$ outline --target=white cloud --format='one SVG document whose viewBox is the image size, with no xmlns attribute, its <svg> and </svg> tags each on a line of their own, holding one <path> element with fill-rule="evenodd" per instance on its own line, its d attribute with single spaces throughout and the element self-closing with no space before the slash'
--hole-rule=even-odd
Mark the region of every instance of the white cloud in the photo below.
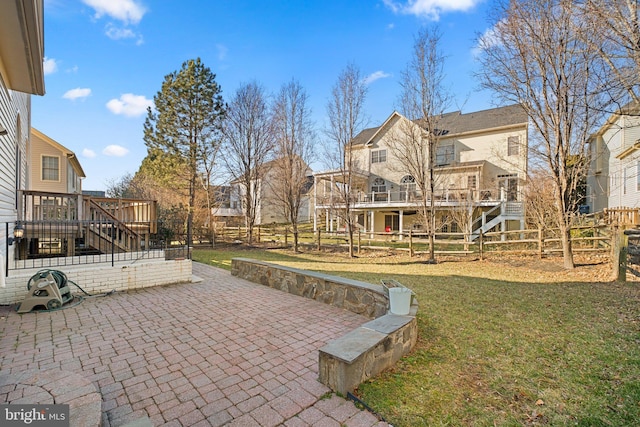
<svg viewBox="0 0 640 427">
<path fill-rule="evenodd" d="M 78 69 L 78 66 L 76 65 L 72 67 L 65 70 L 68 73 L 77 73 Z"/>
<path fill-rule="evenodd" d="M 129 38 L 133 38 L 136 37 L 136 33 L 128 28 L 121 28 L 109 23 L 106 28 L 105 34 L 110 38 L 114 40 Z"/>
<path fill-rule="evenodd" d="M 63 98 L 66 99 L 74 100 L 88 97 L 91 93 L 91 89 L 87 88 L 76 88 L 68 91 L 63 95 Z"/>
<path fill-rule="evenodd" d="M 94 158 L 97 156 L 96 152 L 90 149 L 86 148 L 82 150 L 82 156 L 86 158 Z"/>
<path fill-rule="evenodd" d="M 470 51 L 475 59 L 481 54 L 483 49 L 490 48 L 497 45 L 501 44 L 501 42 L 497 32 L 497 29 L 503 21 L 501 21 L 493 27 L 488 29 L 479 37 L 477 45 Z"/>
<path fill-rule="evenodd" d="M 98 19 L 105 15 L 122 22 L 125 24 L 133 23 L 134 24 L 138 24 L 146 12 L 146 10 L 137 0 L 82 0 L 85 4 L 91 7 L 95 10 L 95 17 Z"/>
<path fill-rule="evenodd" d="M 362 80 L 365 85 L 369 85 L 377 80 L 390 77 L 392 75 L 379 70 L 367 76 Z"/>
<path fill-rule="evenodd" d="M 112 113 L 129 117 L 135 117 L 140 116 L 146 113 L 148 107 L 153 107 L 153 101 L 141 95 L 136 95 L 129 93 L 120 96 L 120 99 L 112 99 L 105 105 Z"/>
<path fill-rule="evenodd" d="M 458 11 L 468 11 L 483 0 L 407 0 L 406 2 L 393 0 L 383 0 L 384 4 L 395 13 L 409 14 L 437 21 L 442 13 Z"/>
<path fill-rule="evenodd" d="M 44 57 L 43 67 L 44 71 L 44 74 L 47 75 L 54 73 L 57 71 L 58 67 L 57 61 L 55 59 L 51 58 Z"/>
<path fill-rule="evenodd" d="M 216 44 L 216 48 L 218 53 L 218 59 L 222 61 L 223 60 L 226 58 L 228 52 L 228 48 L 225 45 L 221 44 Z"/>
<path fill-rule="evenodd" d="M 129 28 L 125 27 L 119 27 L 109 22 L 106 27 L 105 34 L 113 40 L 136 38 L 136 44 L 140 46 L 143 42 L 143 38 L 141 34 L 135 32 Z"/>
<path fill-rule="evenodd" d="M 124 147 L 117 145 L 108 145 L 102 152 L 103 154 L 107 156 L 118 157 L 122 157 L 128 154 L 129 150 Z"/>
</svg>

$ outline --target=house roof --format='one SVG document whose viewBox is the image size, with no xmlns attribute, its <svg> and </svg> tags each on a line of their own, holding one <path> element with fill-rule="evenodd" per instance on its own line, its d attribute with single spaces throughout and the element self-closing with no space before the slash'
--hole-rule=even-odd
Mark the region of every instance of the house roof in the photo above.
<svg viewBox="0 0 640 427">
<path fill-rule="evenodd" d="M 44 47 L 43 0 L 24 0 L 22 1 L 0 1 L 0 72 L 6 84 L 10 89 L 31 94 L 44 95 L 44 72 L 43 67 Z"/>
<path fill-rule="evenodd" d="M 589 137 L 591 139 L 597 136 L 602 136 L 610 127 L 614 125 L 619 118 L 626 115 L 637 115 L 640 111 L 640 103 L 634 102 L 636 101 L 632 101 L 619 108 L 617 111 L 610 115 L 606 122 L 593 134 Z"/>
<path fill-rule="evenodd" d="M 518 104 L 512 105 L 463 114 L 459 111 L 445 114 L 437 120 L 438 129 L 448 135 L 489 130 L 489 129 L 520 125 L 524 125 L 528 123 L 528 117 L 524 109 Z"/>
<path fill-rule="evenodd" d="M 438 131 L 447 136 L 475 132 L 485 131 L 493 129 L 519 125 L 526 125 L 528 122 L 528 117 L 524 109 L 518 104 L 512 105 L 463 114 L 459 111 L 451 112 L 443 114 L 437 121 Z M 382 126 L 363 130 L 352 141 L 352 145 L 364 145 L 370 142 L 382 127 L 388 123 L 391 118 L 400 114 L 394 111 Z M 417 119 L 415 123 L 421 124 L 424 120 Z"/>
<path fill-rule="evenodd" d="M 36 136 L 43 141 L 48 144 L 59 150 L 66 156 L 79 177 L 84 178 L 86 177 L 85 173 L 76 156 L 75 153 L 35 128 L 31 127 L 31 133 Z"/>
</svg>

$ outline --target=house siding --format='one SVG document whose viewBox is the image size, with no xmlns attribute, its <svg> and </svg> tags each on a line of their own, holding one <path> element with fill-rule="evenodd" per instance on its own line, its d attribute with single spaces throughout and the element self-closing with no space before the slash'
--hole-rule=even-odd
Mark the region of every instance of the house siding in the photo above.
<svg viewBox="0 0 640 427">
<path fill-rule="evenodd" d="M 8 89 L 0 76 L 0 117 L 2 121 L 2 125 L 7 131 L 7 135 L 0 137 L 0 162 L 3 166 L 4 171 L 0 175 L 0 224 L 17 221 L 16 199 L 16 184 L 17 186 L 16 174 L 20 173 L 19 185 L 20 189 L 26 188 L 27 176 L 27 142 L 29 137 L 30 121 L 30 95 Z M 0 245 L 4 247 L 6 239 L 4 229 L 0 234 Z M 19 172 L 16 167 L 16 154 L 20 157 Z"/>
<path fill-rule="evenodd" d="M 439 145 L 454 145 L 454 164 L 461 164 L 469 162 L 485 161 L 482 175 L 478 177 L 477 186 L 481 189 L 489 188 L 498 190 L 499 186 L 498 175 L 517 174 L 519 181 L 520 190 L 526 181 L 527 161 L 527 132 L 526 125 L 521 125 L 516 128 L 441 139 Z M 402 137 L 397 120 L 387 125 L 388 129 L 384 129 L 363 149 L 356 149 L 353 154 L 358 160 L 358 166 L 370 174 L 365 191 L 370 192 L 374 179 L 378 177 L 385 179 L 388 191 L 398 190 L 401 180 L 407 173 L 400 160 L 394 156 L 392 148 L 394 139 Z M 436 187 L 445 189 L 450 187 L 461 188 L 467 188 L 467 176 L 477 173 L 470 171 L 447 172 L 436 179 Z M 521 143 L 518 155 L 507 156 L 508 138 L 513 136 L 518 137 Z M 387 162 L 371 163 L 371 151 L 387 149 Z"/>
<path fill-rule="evenodd" d="M 588 195 L 588 203 L 592 212 L 597 212 L 607 208 L 625 207 L 629 208 L 640 207 L 640 192 L 638 185 L 640 150 L 634 149 L 634 145 L 640 141 L 640 117 L 620 115 L 612 117 L 602 129 L 590 138 L 590 145 L 591 161 L 589 174 L 587 179 Z"/>
<path fill-rule="evenodd" d="M 38 136 L 32 133 L 31 144 L 31 162 L 32 166 L 30 180 L 30 189 L 41 191 L 63 193 L 72 193 L 71 189 L 67 188 L 68 162 L 66 155 L 62 151 L 51 145 Z M 59 158 L 58 167 L 59 176 L 57 181 L 42 179 L 42 160 L 43 156 L 50 156 Z"/>
</svg>

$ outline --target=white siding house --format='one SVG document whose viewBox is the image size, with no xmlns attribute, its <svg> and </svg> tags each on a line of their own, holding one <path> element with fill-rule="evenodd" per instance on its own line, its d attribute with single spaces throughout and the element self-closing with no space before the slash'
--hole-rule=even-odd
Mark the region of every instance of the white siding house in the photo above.
<svg viewBox="0 0 640 427">
<path fill-rule="evenodd" d="M 587 201 L 591 212 L 598 212 L 608 208 L 635 208 L 640 207 L 640 116 L 640 106 L 630 104 L 624 107 L 617 113 L 612 115 L 608 120 L 590 139 L 591 164 L 587 180 Z"/>
<path fill-rule="evenodd" d="M 30 117 L 30 94 L 44 95 L 44 85 L 43 61 L 44 53 L 43 24 L 43 0 L 24 0 L 22 1 L 0 1 L 0 190 L 0 248 L 6 247 L 7 237 L 13 235 L 13 225 L 17 219 L 18 197 L 17 191 L 28 187 L 28 151 L 31 122 Z M 0 274 L 4 278 L 5 260 L 13 256 L 13 246 L 9 246 L 9 254 L 5 253 L 4 249 L 0 253 Z M 9 224 L 8 233 L 4 225 Z"/>
<path fill-rule="evenodd" d="M 356 193 L 356 199 L 352 206 L 361 230 L 371 232 L 405 231 L 424 228 L 417 208 L 424 198 L 434 197 L 437 221 L 442 231 L 461 231 L 452 217 L 452 211 L 471 210 L 474 218 L 479 220 L 470 231 L 481 230 L 485 232 L 495 227 L 503 229 L 519 228 L 524 226 L 524 214 L 521 191 L 527 180 L 528 117 L 519 104 L 469 113 L 454 112 L 442 115 L 437 121 L 440 137 L 436 148 L 434 174 L 435 189 L 433 195 L 421 194 L 416 187 L 415 178 L 409 174 L 402 162 L 394 153 L 398 154 L 398 146 L 408 149 L 407 144 L 396 142 L 407 137 L 409 129 L 417 135 L 426 131 L 419 120 L 411 121 L 397 112 L 392 113 L 381 126 L 364 130 L 354 138 L 349 147 L 355 160 L 352 167 L 354 176 L 352 194 Z M 342 230 L 340 215 L 340 198 L 333 189 L 340 185 L 340 170 L 315 173 L 314 225 L 316 229 L 322 226 L 328 231 Z"/>
</svg>

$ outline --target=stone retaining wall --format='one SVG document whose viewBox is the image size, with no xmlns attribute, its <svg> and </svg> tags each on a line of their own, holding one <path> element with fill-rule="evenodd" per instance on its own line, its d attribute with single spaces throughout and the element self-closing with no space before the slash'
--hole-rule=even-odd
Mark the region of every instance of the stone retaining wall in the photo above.
<svg viewBox="0 0 640 427">
<path fill-rule="evenodd" d="M 319 381 L 336 391 L 346 395 L 364 381 L 393 366 L 400 358 L 409 353 L 416 343 L 418 330 L 416 317 L 418 306 L 417 300 L 413 298 L 409 315 L 401 316 L 388 313 L 388 298 L 382 286 L 309 271 L 301 270 L 244 258 L 233 258 L 232 263 L 232 274 L 250 281 L 342 308 L 375 319 L 367 323 L 339 338 L 328 343 L 319 350 Z"/>
<path fill-rule="evenodd" d="M 320 302 L 348 310 L 355 313 L 371 318 L 377 318 L 387 313 L 388 305 L 388 299 L 382 286 L 374 285 L 367 283 L 309 271 L 286 267 L 250 259 L 240 258 L 233 258 L 232 263 L 232 274 L 241 278 L 293 294 L 316 300 Z"/>
</svg>

